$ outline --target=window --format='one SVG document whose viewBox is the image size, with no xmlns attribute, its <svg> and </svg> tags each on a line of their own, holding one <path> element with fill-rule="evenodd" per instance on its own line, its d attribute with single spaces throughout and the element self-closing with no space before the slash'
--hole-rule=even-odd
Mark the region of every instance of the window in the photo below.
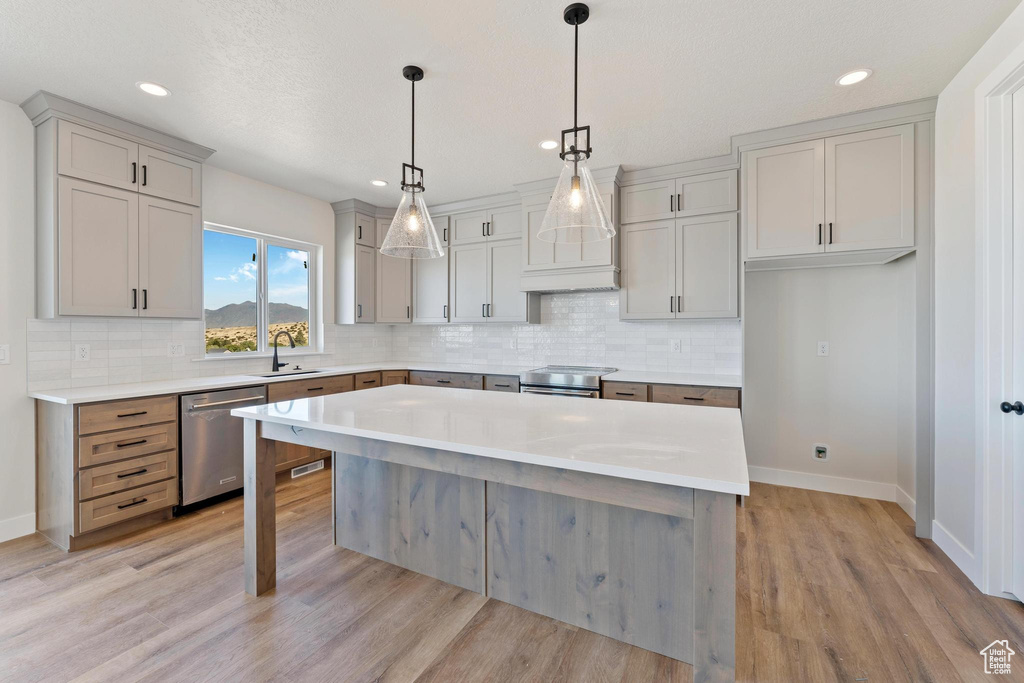
<svg viewBox="0 0 1024 683">
<path fill-rule="evenodd" d="M 283 332 L 290 334 L 297 348 L 293 352 L 284 333 L 277 338 L 281 353 L 319 350 L 319 312 L 317 306 L 319 282 L 316 278 L 316 266 L 322 248 L 318 246 L 208 223 L 204 230 L 203 250 L 204 260 L 204 311 L 207 355 L 267 352 L 274 347 L 274 337 Z"/>
</svg>

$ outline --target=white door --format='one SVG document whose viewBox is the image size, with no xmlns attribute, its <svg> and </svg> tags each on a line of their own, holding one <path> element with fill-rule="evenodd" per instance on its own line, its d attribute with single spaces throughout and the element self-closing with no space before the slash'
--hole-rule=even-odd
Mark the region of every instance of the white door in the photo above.
<svg viewBox="0 0 1024 683">
<path fill-rule="evenodd" d="M 1024 89 L 1019 89 L 1013 95 L 1013 286 L 1013 309 L 1012 396 L 1007 397 L 1009 402 L 1024 401 Z M 1012 591 L 1019 599 L 1024 600 L 1024 417 L 1011 413 L 1005 417 L 1013 420 L 1012 436 L 1013 468 L 1012 504 L 1013 546 L 1012 558 L 1013 564 Z"/>
<path fill-rule="evenodd" d="M 141 193 L 197 206 L 201 204 L 201 164 L 183 157 L 144 146 L 139 146 L 140 174 L 138 188 Z"/>
<path fill-rule="evenodd" d="M 487 320 L 494 322 L 525 322 L 527 313 L 527 295 L 520 289 L 521 269 L 521 240 L 498 241 L 487 243 L 488 255 L 488 278 L 489 304 L 487 312 Z"/>
<path fill-rule="evenodd" d="M 450 291 L 450 320 L 454 323 L 487 321 L 485 307 L 488 295 L 487 286 L 487 264 L 488 252 L 486 243 L 452 246 L 449 251 Z"/>
<path fill-rule="evenodd" d="M 677 257 L 675 220 L 668 220 L 625 225 L 622 229 L 621 243 L 623 268 L 623 280 L 620 292 L 620 319 L 670 319 L 676 316 L 676 265 Z"/>
<path fill-rule="evenodd" d="M 137 316 L 139 303 L 138 280 L 138 241 L 139 197 L 136 192 L 118 189 L 71 178 L 60 177 L 58 181 L 59 265 L 59 315 Z"/>
<path fill-rule="evenodd" d="M 355 285 L 356 323 L 375 323 L 376 258 L 377 253 L 374 247 L 362 245 L 356 245 L 356 277 Z"/>
<path fill-rule="evenodd" d="M 136 190 L 139 171 L 138 165 L 139 145 L 134 142 L 69 122 L 60 119 L 58 123 L 58 147 L 57 158 L 59 174 L 74 177 L 128 190 Z"/>
<path fill-rule="evenodd" d="M 675 179 L 664 180 L 623 187 L 621 191 L 622 210 L 621 223 L 628 223 L 641 222 L 671 218 L 675 216 L 676 184 Z"/>
<path fill-rule="evenodd" d="M 486 241 L 486 228 L 487 216 L 484 211 L 474 211 L 469 213 L 455 214 L 450 217 L 451 229 L 451 245 L 455 245 Z"/>
<path fill-rule="evenodd" d="M 736 214 L 729 214 L 694 217 L 677 220 L 677 295 L 676 318 L 734 318 L 738 316 L 738 243 Z"/>
<path fill-rule="evenodd" d="M 521 204 L 490 211 L 487 218 L 488 224 L 486 232 L 489 238 L 494 239 L 522 238 L 522 209 Z"/>
<path fill-rule="evenodd" d="M 375 317 L 376 323 L 404 323 L 411 322 L 412 286 L 412 259 L 385 256 L 379 252 L 390 226 L 392 219 L 377 219 L 376 304 Z"/>
<path fill-rule="evenodd" d="M 745 215 L 747 235 L 747 256 L 752 258 L 761 257 L 817 253 L 824 251 L 824 155 L 825 143 L 823 139 L 744 152 L 743 162 L 746 181 Z"/>
<path fill-rule="evenodd" d="M 149 317 L 186 318 L 202 318 L 202 221 L 200 208 L 169 201 L 142 196 L 139 200 L 139 282 L 140 294 L 139 315 Z"/>
<path fill-rule="evenodd" d="M 827 138 L 825 144 L 825 248 L 828 252 L 914 246 L 915 187 L 914 178 L 914 124 L 899 126 Z"/>
</svg>

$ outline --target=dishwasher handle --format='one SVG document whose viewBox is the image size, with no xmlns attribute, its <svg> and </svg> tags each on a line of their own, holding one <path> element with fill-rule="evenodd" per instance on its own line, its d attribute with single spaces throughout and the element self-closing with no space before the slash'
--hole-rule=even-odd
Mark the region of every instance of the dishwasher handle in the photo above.
<svg viewBox="0 0 1024 683">
<path fill-rule="evenodd" d="M 224 406 L 236 406 L 241 403 L 251 403 L 251 405 L 261 405 L 265 404 L 265 399 L 261 396 L 245 397 L 211 402 L 191 405 L 188 409 L 188 412 L 198 412 L 220 408 Z"/>
</svg>

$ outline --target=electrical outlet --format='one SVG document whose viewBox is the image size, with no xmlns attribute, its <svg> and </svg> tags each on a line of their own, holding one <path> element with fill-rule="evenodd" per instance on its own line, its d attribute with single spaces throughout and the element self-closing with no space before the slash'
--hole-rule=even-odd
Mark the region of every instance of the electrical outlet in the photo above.
<svg viewBox="0 0 1024 683">
<path fill-rule="evenodd" d="M 179 342 L 168 343 L 167 353 L 168 357 L 184 357 L 184 344 Z"/>
<path fill-rule="evenodd" d="M 76 343 L 74 347 L 74 360 L 79 362 L 90 361 L 90 344 Z"/>
<path fill-rule="evenodd" d="M 0 346 L 0 364 L 10 364 L 11 358 L 10 345 L 6 344 Z"/>
<path fill-rule="evenodd" d="M 817 341 L 817 356 L 824 357 L 829 356 L 829 341 Z"/>
<path fill-rule="evenodd" d="M 671 342 L 671 351 L 674 353 L 681 353 L 681 339 L 672 339 Z"/>
<path fill-rule="evenodd" d="M 510 350 L 515 350 L 517 347 L 517 340 L 513 338 L 508 340 L 508 345 Z"/>
<path fill-rule="evenodd" d="M 814 444 L 814 458 L 816 461 L 823 462 L 829 460 L 828 446 L 824 444 Z"/>
</svg>

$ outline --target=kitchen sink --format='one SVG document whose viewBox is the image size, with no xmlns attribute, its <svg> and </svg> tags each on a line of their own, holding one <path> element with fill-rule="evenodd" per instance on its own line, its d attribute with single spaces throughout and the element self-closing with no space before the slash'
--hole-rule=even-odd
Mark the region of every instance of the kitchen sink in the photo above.
<svg viewBox="0 0 1024 683">
<path fill-rule="evenodd" d="M 272 378 L 283 377 L 298 376 L 323 372 L 321 369 L 309 369 L 307 370 L 288 371 L 280 372 L 273 372 L 265 374 L 251 375 L 252 376 L 264 378 Z"/>
</svg>

